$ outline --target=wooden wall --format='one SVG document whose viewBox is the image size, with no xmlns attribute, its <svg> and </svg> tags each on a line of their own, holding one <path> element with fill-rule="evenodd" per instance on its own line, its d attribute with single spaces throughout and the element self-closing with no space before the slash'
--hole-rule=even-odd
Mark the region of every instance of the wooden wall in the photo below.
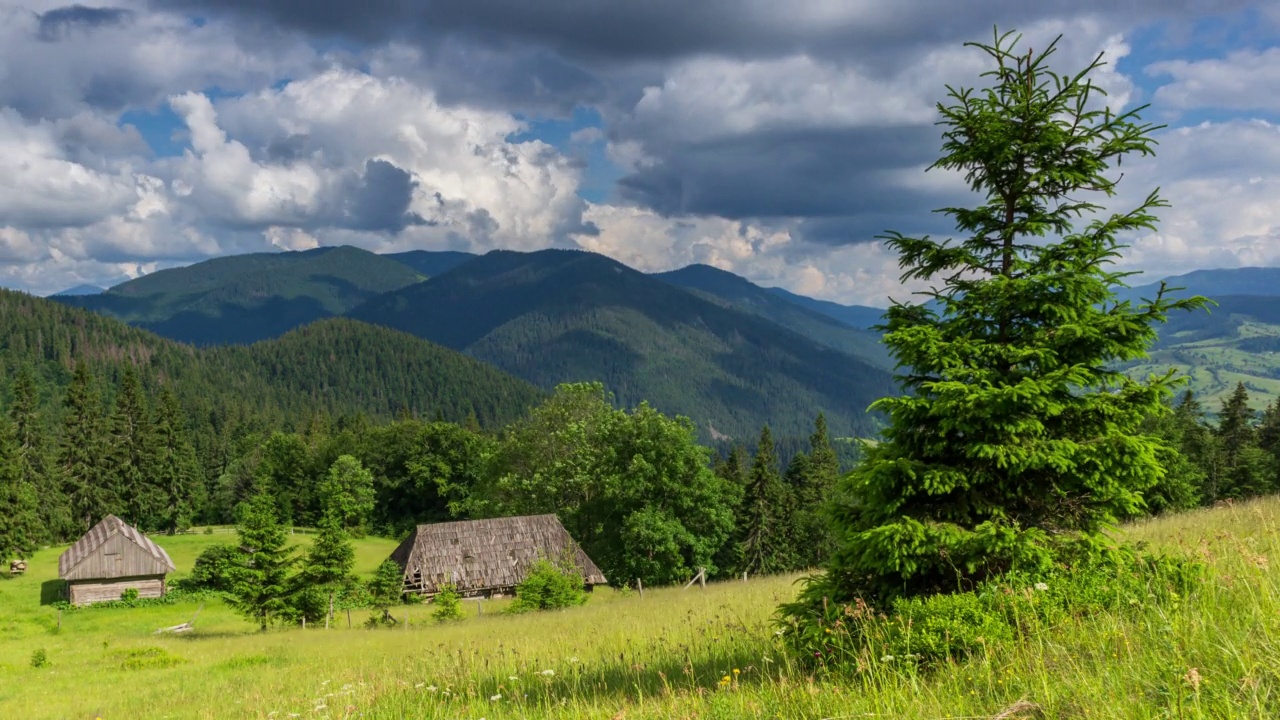
<svg viewBox="0 0 1280 720">
<path fill-rule="evenodd" d="M 75 563 L 73 570 L 64 576 L 68 581 L 97 580 L 105 578 L 131 578 L 161 574 L 168 570 L 161 561 L 118 532 L 104 542 L 92 552 Z"/>
<path fill-rule="evenodd" d="M 126 589 L 132 588 L 137 590 L 140 598 L 156 598 L 165 595 L 165 581 L 163 576 L 153 576 L 103 580 L 72 581 L 68 583 L 68 600 L 74 605 L 85 605 L 98 602 L 119 600 Z"/>
</svg>

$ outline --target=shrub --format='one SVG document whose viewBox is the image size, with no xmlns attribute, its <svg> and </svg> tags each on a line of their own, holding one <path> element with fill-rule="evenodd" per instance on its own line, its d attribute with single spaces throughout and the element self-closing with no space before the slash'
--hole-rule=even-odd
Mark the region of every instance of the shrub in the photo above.
<svg viewBox="0 0 1280 720">
<path fill-rule="evenodd" d="M 122 593 L 120 599 L 122 602 L 129 603 L 135 603 L 139 598 L 139 594 L 137 588 L 127 588 Z"/>
<path fill-rule="evenodd" d="M 464 617 L 461 605 L 461 598 L 453 585 L 446 585 L 434 598 L 432 602 L 434 606 L 431 617 L 439 622 L 446 622 L 460 620 Z"/>
<path fill-rule="evenodd" d="M 878 612 L 861 600 L 847 604 L 827 602 L 784 605 L 779 623 L 783 640 L 803 661 L 825 671 L 858 671 L 885 662 L 931 664 L 940 660 L 963 657 L 979 652 L 982 647 L 1016 640 L 1075 617 L 1085 617 L 1105 612 L 1130 615 L 1154 604 L 1163 607 L 1174 606 L 1197 581 L 1200 566 L 1169 558 L 1144 556 L 1129 548 L 1115 548 L 1045 574 L 1010 573 L 981 583 L 973 591 L 904 598 L 892 602 L 886 612 Z M 809 593 L 821 592 L 826 585 L 821 578 L 807 588 Z"/>
<path fill-rule="evenodd" d="M 214 533 L 213 528 L 210 526 L 206 526 L 203 531 L 203 534 L 208 535 L 213 535 Z"/>
<path fill-rule="evenodd" d="M 117 651 L 112 654 L 120 669 L 127 670 L 137 670 L 170 667 L 188 662 L 183 658 L 172 654 L 160 647 L 150 646 Z"/>
<path fill-rule="evenodd" d="M 47 653 L 44 648 L 40 648 L 33 651 L 30 661 L 31 668 L 41 668 L 46 667 L 49 663 Z"/>
<path fill-rule="evenodd" d="M 514 613 L 565 608 L 583 604 L 587 599 L 581 575 L 574 570 L 564 569 L 546 560 L 538 560 L 532 567 L 522 582 L 516 587 L 516 598 L 506 612 Z"/>
<path fill-rule="evenodd" d="M 232 585 L 231 577 L 234 571 L 236 560 L 241 553 L 237 547 L 226 544 L 216 544 L 205 549 L 197 558 L 189 575 L 174 584 L 184 590 L 209 590 L 221 592 L 229 592 Z"/>
</svg>

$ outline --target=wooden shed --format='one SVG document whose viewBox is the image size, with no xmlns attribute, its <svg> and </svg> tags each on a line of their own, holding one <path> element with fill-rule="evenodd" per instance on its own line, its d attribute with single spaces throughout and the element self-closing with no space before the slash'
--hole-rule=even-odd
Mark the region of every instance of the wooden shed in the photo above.
<svg viewBox="0 0 1280 720">
<path fill-rule="evenodd" d="M 141 598 L 162 597 L 166 590 L 166 574 L 175 570 L 175 566 L 165 551 L 139 531 L 113 515 L 108 515 L 59 557 L 59 575 L 66 583 L 66 597 L 73 605 L 84 605 L 98 602 L 119 600 L 127 589 L 135 589 Z"/>
<path fill-rule="evenodd" d="M 578 568 L 587 587 L 608 583 L 601 571 L 569 534 L 555 514 L 547 514 L 419 525 L 390 556 L 404 570 L 404 591 L 432 596 L 451 583 L 464 596 L 504 594 L 511 592 L 522 580 L 535 561 L 545 558 L 559 564 L 567 561 Z"/>
</svg>

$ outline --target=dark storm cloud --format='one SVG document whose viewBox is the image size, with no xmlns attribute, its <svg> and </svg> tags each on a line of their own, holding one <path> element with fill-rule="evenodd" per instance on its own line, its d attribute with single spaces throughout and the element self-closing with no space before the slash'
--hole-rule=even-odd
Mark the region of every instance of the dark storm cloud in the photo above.
<svg viewBox="0 0 1280 720">
<path fill-rule="evenodd" d="M 656 163 L 622 179 L 619 184 L 623 198 L 652 208 L 665 215 L 707 214 L 736 219 L 762 217 L 839 217 L 853 214 L 895 212 L 918 206 L 918 201 L 885 179 L 885 173 L 901 166 L 926 163 L 931 160 L 937 145 L 937 131 L 931 127 L 902 127 L 788 132 L 763 132 L 724 140 L 673 147 Z"/>
<path fill-rule="evenodd" d="M 76 30 L 90 30 L 98 28 L 125 25 L 133 20 L 133 13 L 129 9 L 101 7 L 88 7 L 78 4 L 48 11 L 40 15 L 36 35 L 43 41 L 54 42 L 66 39 Z"/>
<path fill-rule="evenodd" d="M 344 210 L 344 225 L 351 229 L 376 232 L 399 232 L 409 225 L 422 223 L 423 219 L 408 211 L 417 183 L 410 173 L 385 160 L 370 160 L 366 162 L 365 173 L 349 190 Z"/>
</svg>

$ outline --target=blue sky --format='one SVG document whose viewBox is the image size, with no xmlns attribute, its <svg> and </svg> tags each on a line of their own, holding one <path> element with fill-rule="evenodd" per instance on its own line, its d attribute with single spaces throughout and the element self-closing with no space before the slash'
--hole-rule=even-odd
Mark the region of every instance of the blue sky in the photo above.
<svg viewBox="0 0 1280 720">
<path fill-rule="evenodd" d="M 796 1 L 784 14 L 762 0 L 732 0 L 576 3 L 458 0 L 388 4 L 377 12 L 332 0 L 317 0 L 302 14 L 287 0 L 62 5 L 53 0 L 8 0 L 0 6 L 0 65 L 10 70 L 0 91 L 0 261 L 0 284 L 45 293 L 82 282 L 106 284 L 164 267 L 231 253 L 351 244 L 373 250 L 577 247 L 605 253 L 647 272 L 706 262 L 766 284 L 841 302 L 879 304 L 899 289 L 895 258 L 873 239 L 885 229 L 946 233 L 930 210 L 963 195 L 956 178 L 920 172 L 939 149 L 932 107 L 947 83 L 976 84 L 982 67 L 964 41 L 988 39 L 992 24 L 1020 29 L 1034 48 L 1063 33 L 1057 68 L 1076 68 L 1102 50 L 1115 62 L 1096 79 L 1127 107 L 1152 102 L 1145 118 L 1166 124 L 1157 158 L 1128 163 L 1117 205 L 1132 202 L 1158 184 L 1173 204 L 1156 232 L 1133 237 L 1122 263 L 1157 277 L 1197 268 L 1280 264 L 1280 214 L 1271 199 L 1280 185 L 1280 10 L 1277 2 L 1051 1 L 996 0 L 962 11 L 937 0 L 908 0 L 885 6 Z"/>
</svg>

